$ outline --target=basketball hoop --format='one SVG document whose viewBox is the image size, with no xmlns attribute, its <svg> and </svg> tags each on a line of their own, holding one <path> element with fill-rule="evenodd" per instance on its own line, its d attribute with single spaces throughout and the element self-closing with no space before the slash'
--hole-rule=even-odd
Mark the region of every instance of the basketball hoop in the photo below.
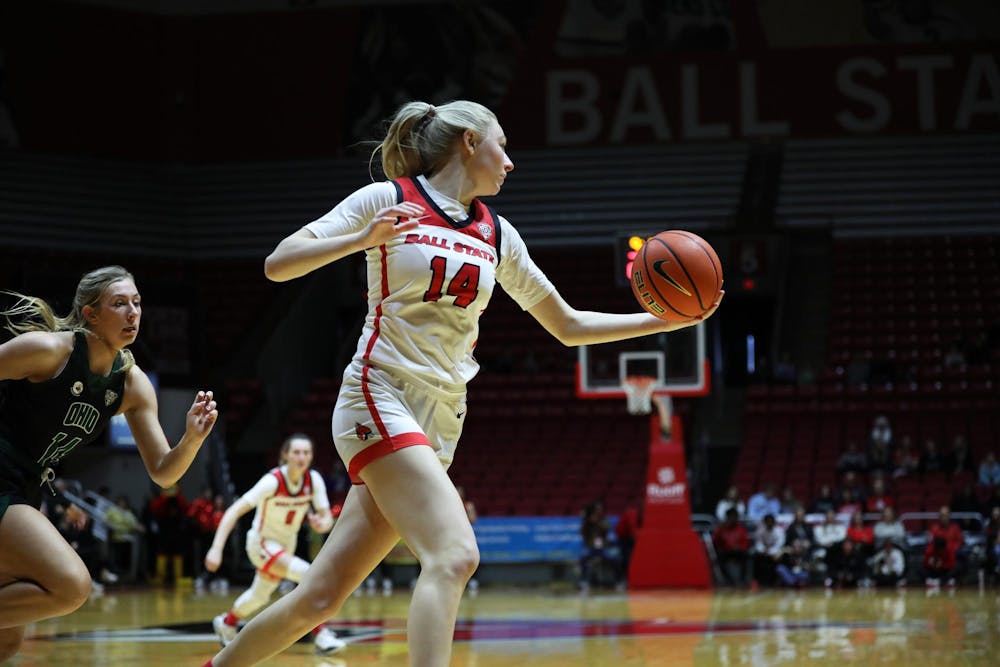
<svg viewBox="0 0 1000 667">
<path fill-rule="evenodd" d="M 649 414 L 652 412 L 652 404 L 651 400 L 656 383 L 656 378 L 648 376 L 628 376 L 623 379 L 622 385 L 625 391 L 627 399 L 627 408 L 629 413 L 634 415 Z"/>
</svg>

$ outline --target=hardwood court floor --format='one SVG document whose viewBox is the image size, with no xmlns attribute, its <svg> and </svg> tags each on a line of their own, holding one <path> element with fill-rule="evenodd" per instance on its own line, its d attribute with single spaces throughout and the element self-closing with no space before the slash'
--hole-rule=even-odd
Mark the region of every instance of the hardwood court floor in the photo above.
<svg viewBox="0 0 1000 667">
<path fill-rule="evenodd" d="M 452 667 L 621 667 L 775 665 L 992 665 L 1000 664 L 1000 591 L 967 589 L 932 593 L 914 586 L 904 591 L 705 592 L 685 591 L 580 594 L 545 590 L 488 590 L 462 601 Z M 21 654 L 10 663 L 19 667 L 202 665 L 218 648 L 209 621 L 233 600 L 239 589 L 226 595 L 150 590 L 119 592 L 92 599 L 71 616 L 33 625 Z M 332 626 L 352 644 L 333 657 L 314 656 L 312 643 L 301 642 L 263 665 L 309 667 L 406 666 L 405 619 L 409 590 L 386 597 L 352 597 Z"/>
</svg>

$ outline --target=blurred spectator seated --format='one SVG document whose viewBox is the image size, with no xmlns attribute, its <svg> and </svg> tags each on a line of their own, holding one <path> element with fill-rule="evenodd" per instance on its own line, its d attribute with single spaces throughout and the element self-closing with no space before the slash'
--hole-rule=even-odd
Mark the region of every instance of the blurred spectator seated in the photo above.
<svg viewBox="0 0 1000 667">
<path fill-rule="evenodd" d="M 1000 485 L 1000 464 L 997 460 L 996 454 L 991 451 L 986 454 L 979 466 L 978 471 L 978 479 L 980 485 L 987 486 L 996 486 Z"/>
<path fill-rule="evenodd" d="M 972 473 L 976 470 L 976 466 L 966 439 L 962 434 L 956 434 L 953 439 L 951 447 L 945 457 L 945 470 L 954 475 Z"/>
<path fill-rule="evenodd" d="M 885 541 L 891 541 L 900 548 L 906 548 L 906 531 L 903 523 L 899 520 L 893 507 L 888 506 L 883 509 L 881 518 L 873 525 L 872 530 L 875 548 L 880 549 Z"/>
<path fill-rule="evenodd" d="M 876 586 L 881 587 L 900 587 L 906 584 L 906 559 L 902 550 L 893 539 L 886 539 L 879 547 L 872 560 L 872 577 Z"/>
<path fill-rule="evenodd" d="M 119 495 L 115 503 L 104 512 L 104 520 L 110 531 L 110 559 L 115 569 L 121 573 L 127 573 L 128 580 L 133 582 L 138 580 L 139 565 L 143 560 L 142 548 L 143 544 L 142 535 L 145 531 L 145 527 L 141 523 L 132 509 L 127 496 Z"/>
<path fill-rule="evenodd" d="M 751 521 L 756 523 L 762 520 L 767 515 L 777 515 L 781 513 L 781 501 L 776 495 L 775 485 L 772 483 L 766 483 L 762 490 L 752 495 L 747 502 L 747 518 Z"/>
<path fill-rule="evenodd" d="M 985 570 L 988 577 L 994 584 L 1000 581 L 1000 504 L 992 507 L 988 516 L 988 520 L 984 530 Z"/>
<path fill-rule="evenodd" d="M 613 575 L 615 585 L 621 585 L 624 580 L 618 555 L 611 547 L 608 539 L 610 524 L 604 513 L 604 504 L 600 501 L 594 501 L 586 506 L 583 513 L 580 530 L 583 548 L 579 561 L 580 575 L 579 585 L 581 590 L 587 591 L 593 583 L 608 583 L 604 579 Z M 601 572 L 595 571 L 594 565 L 602 566 Z"/>
<path fill-rule="evenodd" d="M 923 566 L 926 585 L 933 588 L 940 586 L 943 579 L 948 585 L 954 585 L 956 581 L 956 564 L 957 560 L 955 551 L 950 547 L 946 538 L 942 536 L 937 536 L 932 538 L 925 551 L 923 562 Z"/>
<path fill-rule="evenodd" d="M 816 548 L 815 557 L 823 560 L 828 574 L 826 578 L 830 578 L 829 572 L 832 563 L 838 558 L 841 546 L 847 535 L 847 528 L 838 518 L 835 510 L 831 509 L 824 514 L 824 521 L 813 528 L 814 543 Z"/>
<path fill-rule="evenodd" d="M 912 438 L 908 435 L 903 435 L 900 439 L 899 444 L 893 452 L 893 470 L 892 474 L 893 478 L 897 478 L 912 475 L 918 472 L 920 468 L 920 457 L 913 444 Z"/>
<path fill-rule="evenodd" d="M 851 539 L 846 539 L 841 543 L 840 548 L 831 552 L 832 556 L 827 561 L 827 576 L 824 584 L 828 587 L 834 586 L 840 588 L 864 584 L 867 579 L 867 560 L 861 548 Z"/>
<path fill-rule="evenodd" d="M 783 492 L 781 502 L 781 514 L 786 515 L 793 515 L 802 504 L 799 499 L 795 496 L 794 491 L 791 487 L 786 487 Z"/>
<path fill-rule="evenodd" d="M 834 498 L 832 489 L 829 484 L 823 484 L 820 488 L 818 494 L 809 507 L 810 514 L 826 514 L 826 512 L 831 510 L 836 511 L 838 504 Z"/>
<path fill-rule="evenodd" d="M 854 542 L 866 560 L 874 555 L 874 536 L 873 527 L 865 524 L 863 515 L 861 511 L 855 511 L 851 516 L 847 531 L 847 539 Z"/>
<path fill-rule="evenodd" d="M 847 443 L 846 449 L 839 458 L 836 465 L 836 469 L 838 473 L 846 473 L 848 472 L 861 473 L 867 472 L 869 468 L 868 458 L 866 454 L 859 449 L 857 442 L 852 440 Z"/>
<path fill-rule="evenodd" d="M 884 415 L 877 415 L 874 420 L 868 438 L 868 444 L 869 448 L 873 447 L 877 445 L 884 446 L 887 450 L 891 450 L 893 443 L 893 431 L 888 417 Z"/>
<path fill-rule="evenodd" d="M 725 521 L 730 508 L 736 509 L 739 519 L 743 519 L 746 515 L 746 505 L 739 495 L 739 492 L 736 486 L 730 486 L 727 490 L 726 495 L 718 501 L 715 511 L 716 518 L 720 521 Z"/>
<path fill-rule="evenodd" d="M 739 513 L 735 507 L 730 507 L 726 512 L 724 521 L 716 526 L 712 534 L 712 540 L 722 575 L 724 584 L 734 586 L 745 586 L 748 582 L 748 571 L 750 551 L 750 540 L 749 533 L 740 521 Z"/>
<path fill-rule="evenodd" d="M 764 585 L 773 585 L 776 580 L 776 565 L 782 555 L 785 542 L 785 535 L 783 529 L 777 525 L 775 515 L 769 513 L 763 517 L 762 521 L 756 526 L 753 551 L 753 579 L 757 582 Z"/>
<path fill-rule="evenodd" d="M 881 513 L 887 507 L 891 507 L 895 505 L 894 497 L 887 493 L 884 480 L 880 477 L 876 477 L 872 482 L 871 492 L 866 497 L 864 503 L 864 511 L 867 513 Z"/>
<path fill-rule="evenodd" d="M 923 449 L 920 455 L 918 470 L 923 474 L 942 472 L 946 471 L 946 460 L 944 454 L 940 451 L 934 438 L 926 438 Z"/>
<path fill-rule="evenodd" d="M 118 577 L 110 568 L 101 545 L 95 537 L 92 531 L 93 523 L 90 516 L 75 504 L 69 504 L 62 513 L 56 527 L 62 536 L 76 552 L 85 565 L 92 579 L 92 594 L 99 594 L 103 592 L 105 584 L 112 584 L 118 582 Z"/>
</svg>

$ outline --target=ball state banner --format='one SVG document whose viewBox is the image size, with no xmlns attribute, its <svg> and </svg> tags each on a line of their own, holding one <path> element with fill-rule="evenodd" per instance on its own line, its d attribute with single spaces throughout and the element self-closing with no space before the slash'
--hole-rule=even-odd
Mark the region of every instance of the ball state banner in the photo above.
<svg viewBox="0 0 1000 667">
<path fill-rule="evenodd" d="M 711 575 L 704 547 L 698 535 L 692 530 L 690 520 L 690 497 L 687 481 L 681 421 L 675 415 L 669 441 L 661 436 L 657 417 L 651 418 L 650 450 L 642 526 L 638 532 L 628 577 L 629 585 L 633 587 L 710 587 Z"/>
</svg>

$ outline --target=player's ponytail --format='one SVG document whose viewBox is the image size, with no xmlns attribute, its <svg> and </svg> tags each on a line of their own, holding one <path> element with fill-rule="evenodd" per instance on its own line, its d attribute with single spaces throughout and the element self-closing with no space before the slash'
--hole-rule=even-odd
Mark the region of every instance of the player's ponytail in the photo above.
<svg viewBox="0 0 1000 667">
<path fill-rule="evenodd" d="M 390 122 L 385 137 L 375 152 L 381 149 L 381 159 L 383 171 L 388 178 L 413 177 L 420 175 L 431 175 L 437 171 L 450 159 L 458 141 L 465 131 L 471 129 L 480 137 L 485 136 L 491 123 L 497 119 L 491 110 L 477 103 L 463 100 L 459 100 L 436 106 L 423 102 L 409 102 L 400 107 Z"/>
</svg>

